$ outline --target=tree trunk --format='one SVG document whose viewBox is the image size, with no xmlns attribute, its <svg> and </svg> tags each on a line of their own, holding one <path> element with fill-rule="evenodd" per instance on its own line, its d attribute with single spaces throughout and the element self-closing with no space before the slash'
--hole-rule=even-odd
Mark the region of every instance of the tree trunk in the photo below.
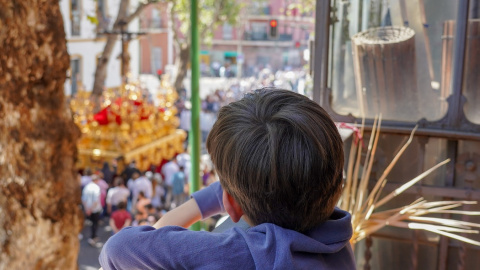
<svg viewBox="0 0 480 270">
<path fill-rule="evenodd" d="M 183 84 L 183 80 L 184 80 L 187 74 L 187 70 L 189 61 L 190 53 L 190 47 L 187 43 L 182 43 L 179 49 L 177 49 L 178 54 L 177 52 L 176 63 L 177 73 L 174 82 L 174 87 L 179 94 L 184 87 Z"/>
<path fill-rule="evenodd" d="M 129 52 L 129 42 L 128 40 L 126 41 L 122 41 L 122 52 L 120 56 L 121 62 L 121 73 L 122 81 L 127 82 L 127 74 L 129 73 L 130 69 L 130 60 L 131 60 Z"/>
<path fill-rule="evenodd" d="M 91 95 L 93 99 L 94 107 L 94 111 L 96 112 L 100 110 L 100 97 L 102 96 L 104 84 L 107 74 L 106 75 L 107 70 L 108 62 L 110 58 L 117 40 L 117 35 L 107 35 L 107 40 L 103 51 L 100 59 L 97 64 L 95 73 L 94 78 L 93 90 Z"/>
<path fill-rule="evenodd" d="M 71 114 L 66 104 L 63 87 L 69 63 L 63 23 L 58 0 L 26 0 L 20 1 L 0 0 L 0 99 L 0 171 L 0 269 L 76 269 L 79 246 L 78 235 L 82 227 L 83 219 L 78 206 L 80 202 L 80 190 L 74 167 L 76 152 L 76 142 L 80 134 L 78 129 L 73 122 Z"/>
<path fill-rule="evenodd" d="M 121 27 L 121 21 L 126 20 L 127 10 L 129 6 L 129 0 L 121 0 L 116 20 L 112 28 L 111 34 L 107 34 L 107 40 L 100 60 L 97 64 L 94 78 L 94 82 L 92 91 L 91 95 L 93 99 L 94 109 L 95 113 L 100 110 L 100 97 L 102 96 L 104 84 L 106 79 L 107 73 L 107 67 L 116 42 L 118 38 L 118 34 L 114 33 L 120 31 Z"/>
</svg>

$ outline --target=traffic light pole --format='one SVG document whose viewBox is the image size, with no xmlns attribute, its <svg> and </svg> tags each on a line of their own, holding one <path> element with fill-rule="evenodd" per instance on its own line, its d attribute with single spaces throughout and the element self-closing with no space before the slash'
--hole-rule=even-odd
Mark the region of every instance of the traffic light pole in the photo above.
<svg viewBox="0 0 480 270">
<path fill-rule="evenodd" d="M 191 128 L 189 136 L 189 144 L 191 147 L 191 159 L 190 182 L 190 194 L 198 190 L 199 190 L 200 176 L 200 131 L 199 122 L 200 108 L 199 85 L 200 70 L 199 69 L 199 50 L 198 27 L 198 4 L 197 0 L 191 0 L 191 45 L 191 102 L 192 106 L 191 117 Z M 200 231 L 200 223 L 198 222 L 191 226 L 191 230 Z"/>
</svg>

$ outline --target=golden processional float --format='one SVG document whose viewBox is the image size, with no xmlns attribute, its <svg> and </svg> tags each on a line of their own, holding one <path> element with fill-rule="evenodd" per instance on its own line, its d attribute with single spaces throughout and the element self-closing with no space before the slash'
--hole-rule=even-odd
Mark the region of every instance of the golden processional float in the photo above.
<svg viewBox="0 0 480 270">
<path fill-rule="evenodd" d="M 101 101 L 101 110 L 97 113 L 93 113 L 93 103 L 90 98 L 90 92 L 80 91 L 71 101 L 71 106 L 73 113 L 74 121 L 80 129 L 82 134 L 78 144 L 78 153 L 77 168 L 100 168 L 103 162 L 110 162 L 116 158 L 122 157 L 125 162 L 135 161 L 139 170 L 146 170 L 151 165 L 158 165 L 163 159 L 167 160 L 184 151 L 184 142 L 186 138 L 186 132 L 177 128 L 180 120 L 176 116 L 177 110 L 174 104 L 178 96 L 175 90 L 169 83 L 167 77 L 161 81 L 157 105 L 151 100 L 148 90 L 143 90 L 138 82 L 127 83 L 118 88 L 105 89 Z"/>
</svg>

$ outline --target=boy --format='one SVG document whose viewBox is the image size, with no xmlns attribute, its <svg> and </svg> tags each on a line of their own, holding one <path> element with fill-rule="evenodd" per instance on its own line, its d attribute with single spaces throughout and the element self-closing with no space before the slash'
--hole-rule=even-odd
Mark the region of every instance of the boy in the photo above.
<svg viewBox="0 0 480 270">
<path fill-rule="evenodd" d="M 207 147 L 220 180 L 206 188 L 193 194 L 193 198 L 165 215 L 152 227 L 126 228 L 110 239 L 104 247 L 100 256 L 100 262 L 104 270 L 113 269 L 355 269 L 354 257 L 349 243 L 352 233 L 349 213 L 335 208 L 342 189 L 343 150 L 340 136 L 333 122 L 321 107 L 304 96 L 286 90 L 262 89 L 247 95 L 241 100 L 223 107 L 207 139 Z M 199 220 L 220 213 L 225 210 L 236 223 L 242 217 L 252 227 L 245 229 L 234 227 L 221 233 L 197 232 L 184 229 Z"/>
</svg>

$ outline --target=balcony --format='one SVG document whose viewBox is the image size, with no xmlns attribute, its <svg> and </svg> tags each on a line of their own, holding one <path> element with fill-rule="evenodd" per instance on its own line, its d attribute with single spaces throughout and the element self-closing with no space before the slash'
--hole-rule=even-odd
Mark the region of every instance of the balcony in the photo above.
<svg viewBox="0 0 480 270">
<path fill-rule="evenodd" d="M 243 40 L 254 41 L 290 41 L 294 40 L 292 34 L 279 34 L 278 38 L 277 39 L 273 39 L 269 36 L 267 32 L 258 32 L 248 31 L 244 33 L 244 37 Z"/>
<path fill-rule="evenodd" d="M 264 7 L 258 6 L 252 6 L 248 8 L 248 10 L 247 14 L 252 15 L 271 15 L 271 8 L 268 6 L 262 6 Z"/>
<path fill-rule="evenodd" d="M 168 24 L 164 21 L 159 18 L 155 18 L 153 19 L 140 19 L 140 29 L 148 31 L 149 30 L 163 30 L 167 28 L 168 26 Z"/>
</svg>

